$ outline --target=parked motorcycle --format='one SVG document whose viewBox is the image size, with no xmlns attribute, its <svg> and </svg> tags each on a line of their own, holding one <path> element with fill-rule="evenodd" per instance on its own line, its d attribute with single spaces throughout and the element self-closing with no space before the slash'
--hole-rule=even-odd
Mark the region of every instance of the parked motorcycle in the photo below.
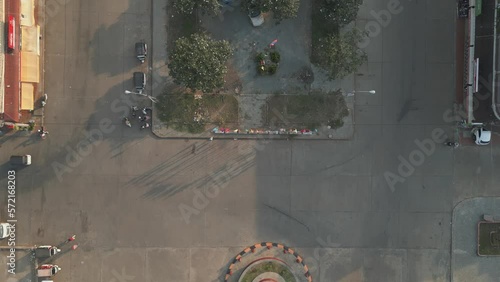
<svg viewBox="0 0 500 282">
<path fill-rule="evenodd" d="M 124 117 L 123 122 L 124 120 L 125 125 L 129 127 L 132 127 L 132 125 L 130 121 L 127 117 Z"/>
<path fill-rule="evenodd" d="M 42 107 L 45 107 L 46 103 L 47 105 L 48 95 L 45 93 L 42 97 L 41 103 Z"/>
<path fill-rule="evenodd" d="M 456 148 L 460 145 L 459 144 L 458 142 L 454 142 L 448 141 L 450 142 L 445 142 L 444 145 L 449 146 L 455 148 Z"/>
<path fill-rule="evenodd" d="M 49 133 L 49 132 L 44 130 L 44 127 L 41 127 L 38 131 L 38 133 L 41 139 L 45 139 L 46 137 Z"/>
<path fill-rule="evenodd" d="M 132 117 L 135 117 L 137 112 L 138 110 L 139 112 L 139 108 L 136 106 L 131 106 L 131 113 Z"/>
</svg>

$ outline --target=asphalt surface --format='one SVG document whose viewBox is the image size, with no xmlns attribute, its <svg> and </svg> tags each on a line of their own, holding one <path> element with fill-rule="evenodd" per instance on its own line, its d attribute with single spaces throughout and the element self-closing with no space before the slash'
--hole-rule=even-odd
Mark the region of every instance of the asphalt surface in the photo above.
<svg viewBox="0 0 500 282">
<path fill-rule="evenodd" d="M 75 233 L 79 249 L 66 252 L 54 260 L 64 269 L 55 277 L 59 281 L 99 281 L 103 282 L 150 281 L 220 281 L 231 259 L 245 247 L 262 241 L 279 242 L 295 248 L 303 255 L 315 281 L 449 281 L 451 277 L 452 212 L 455 205 L 466 198 L 498 196 L 498 146 L 462 146 L 455 150 L 432 141 L 433 131 L 441 129 L 451 138 L 456 129 L 445 118 L 455 99 L 454 49 L 455 1 L 401 1 L 402 11 L 392 17 L 366 47 L 369 59 L 356 76 L 355 90 L 377 89 L 377 95 L 356 96 L 356 133 L 351 141 L 199 141 L 158 139 L 148 132 L 126 127 L 120 122 L 129 104 L 123 91 L 132 87 L 132 72 L 147 68 L 135 59 L 133 45 L 139 39 L 150 40 L 150 5 L 141 0 L 118 1 L 72 0 L 47 17 L 45 56 L 46 63 L 45 86 L 50 96 L 45 121 L 50 136 L 42 142 L 34 136 L 1 137 L 1 180 L 6 182 L 8 166 L 6 162 L 11 153 L 33 155 L 33 165 L 16 173 L 17 245 L 59 244 Z M 371 11 L 387 10 L 387 1 L 368 2 L 362 7 L 357 25 L 362 28 L 374 20 Z M 398 172 L 399 165 L 418 156 L 425 156 L 411 165 L 415 170 Z M 497 281 L 490 268 L 483 267 L 481 281 Z M 399 175 L 401 181 L 389 186 L 386 175 Z M 5 277 L 13 281 L 28 281 L 29 274 Z M 417 145 L 418 141 L 426 142 L 429 155 Z M 92 145 L 84 144 L 90 131 Z M 2 208 L 0 218 L 6 219 L 7 213 Z M 475 265 L 471 262 L 462 266 L 462 270 Z M 143 99 L 130 103 L 146 103 Z M 2 203 L 8 195 L 2 193 Z M 158 8 L 153 13 L 164 13 Z"/>
</svg>

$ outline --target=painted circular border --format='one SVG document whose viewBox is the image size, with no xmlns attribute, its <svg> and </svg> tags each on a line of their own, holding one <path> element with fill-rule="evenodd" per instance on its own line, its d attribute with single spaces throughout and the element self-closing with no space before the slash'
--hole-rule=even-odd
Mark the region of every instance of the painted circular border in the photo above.
<svg viewBox="0 0 500 282">
<path fill-rule="evenodd" d="M 233 259 L 226 272 L 224 282 L 228 282 L 232 275 L 235 264 L 238 264 L 244 256 L 255 252 L 258 248 L 266 247 L 267 249 L 276 248 L 283 250 L 283 253 L 293 255 L 295 258 L 295 262 L 301 264 L 303 268 L 304 272 L 304 276 L 306 277 L 308 282 L 313 282 L 312 277 L 309 271 L 309 269 L 305 263 L 303 258 L 295 251 L 291 248 L 282 244 L 269 242 L 264 242 L 256 244 L 246 248 L 242 251 L 235 257 Z"/>
</svg>

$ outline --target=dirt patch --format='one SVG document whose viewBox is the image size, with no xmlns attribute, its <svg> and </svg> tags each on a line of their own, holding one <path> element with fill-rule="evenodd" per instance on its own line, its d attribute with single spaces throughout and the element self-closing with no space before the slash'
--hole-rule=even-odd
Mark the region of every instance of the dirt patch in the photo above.
<svg viewBox="0 0 500 282">
<path fill-rule="evenodd" d="M 254 128 L 261 128 L 266 123 L 264 118 L 267 109 L 266 102 L 270 95 L 264 94 L 253 94 L 249 95 L 242 95 L 237 97 L 239 102 L 240 118 L 240 123 L 241 127 L 245 129 Z"/>
<path fill-rule="evenodd" d="M 236 95 L 241 93 L 243 85 L 236 69 L 234 68 L 233 64 L 233 60 L 230 60 L 227 64 L 228 71 L 224 78 L 226 82 L 224 88 L 224 94 L 236 94 Z"/>
<path fill-rule="evenodd" d="M 341 93 L 335 92 L 325 93 L 317 91 L 313 91 L 310 95 L 275 95 L 269 98 L 267 102 L 267 109 L 265 115 L 266 125 L 273 128 L 282 127 L 306 127 L 312 129 L 325 125 L 335 128 L 340 128 L 343 124 L 343 120 L 349 113 L 345 100 Z"/>
<path fill-rule="evenodd" d="M 227 126 L 231 125 L 233 127 L 238 124 L 238 102 L 233 95 L 219 95 L 215 94 L 197 95 L 178 91 L 170 94 L 165 94 L 159 97 L 159 101 L 157 105 L 158 113 L 158 118 L 163 122 L 177 130 L 183 132 L 200 133 L 215 126 Z"/>
<path fill-rule="evenodd" d="M 294 77 L 299 81 L 305 84 L 311 85 L 314 81 L 314 73 L 310 67 L 302 67 L 298 72 L 294 73 L 293 77 Z"/>
</svg>

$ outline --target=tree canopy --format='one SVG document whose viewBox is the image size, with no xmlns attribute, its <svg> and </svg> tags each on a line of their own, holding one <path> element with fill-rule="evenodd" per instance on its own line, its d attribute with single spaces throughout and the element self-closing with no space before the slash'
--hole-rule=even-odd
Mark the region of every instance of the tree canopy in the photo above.
<svg viewBox="0 0 500 282">
<path fill-rule="evenodd" d="M 351 73 L 355 72 L 367 59 L 366 53 L 358 47 L 358 43 L 360 42 L 364 35 L 359 29 L 354 29 L 343 34 L 335 34 L 319 39 L 313 50 L 313 62 L 327 71 L 330 79 L 342 78 Z"/>
<path fill-rule="evenodd" d="M 335 25 L 339 28 L 343 27 L 351 22 L 356 19 L 359 7 L 363 2 L 363 0 L 321 0 L 320 8 L 320 12 L 325 19 L 330 23 Z"/>
<path fill-rule="evenodd" d="M 232 50 L 228 42 L 224 40 L 219 41 L 211 38 L 207 34 L 201 33 L 196 33 L 186 37 L 179 38 L 175 43 L 175 48 L 170 56 L 170 62 L 168 66 L 170 70 L 170 74 L 176 83 L 183 85 L 193 90 L 200 90 L 205 93 L 210 92 L 224 85 L 224 76 L 227 72 L 226 62 L 232 54 Z"/>
<path fill-rule="evenodd" d="M 278 20 L 282 20 L 296 17 L 297 15 L 300 4 L 300 0 L 242 0 L 241 7 L 247 12 L 250 10 L 256 9 L 262 12 L 273 12 L 273 17 Z M 305 1 L 311 1 L 307 0 Z"/>
<path fill-rule="evenodd" d="M 178 12 L 184 14 L 191 14 L 197 9 L 210 14 L 219 14 L 220 12 L 221 5 L 219 0 L 174 0 L 174 6 Z"/>
</svg>

